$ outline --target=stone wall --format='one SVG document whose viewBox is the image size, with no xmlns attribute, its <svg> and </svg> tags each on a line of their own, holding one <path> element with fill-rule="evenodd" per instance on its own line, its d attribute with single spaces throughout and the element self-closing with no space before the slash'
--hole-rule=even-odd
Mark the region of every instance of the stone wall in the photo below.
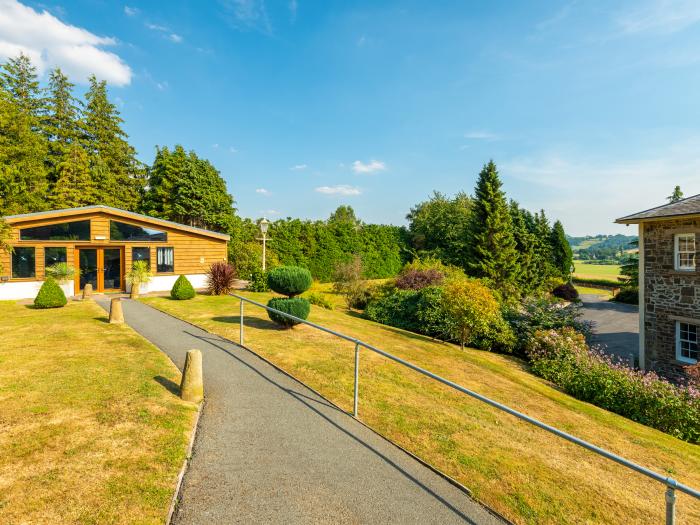
<svg viewBox="0 0 700 525">
<path fill-rule="evenodd" d="M 679 271 L 675 270 L 675 233 L 696 233 L 696 249 L 700 244 L 700 219 L 686 219 L 684 220 L 668 220 L 645 224 L 644 232 L 645 340 L 645 354 L 646 368 L 673 377 L 683 373 L 683 367 L 688 364 L 676 360 L 676 318 L 694 320 L 700 325 L 700 266 L 695 272 Z M 700 263 L 700 253 L 696 258 L 696 263 Z"/>
</svg>

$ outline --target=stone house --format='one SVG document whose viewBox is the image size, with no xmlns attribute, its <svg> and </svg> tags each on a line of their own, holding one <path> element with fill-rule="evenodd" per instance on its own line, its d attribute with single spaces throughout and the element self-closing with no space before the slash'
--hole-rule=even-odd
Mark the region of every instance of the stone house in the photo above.
<svg viewBox="0 0 700 525">
<path fill-rule="evenodd" d="M 685 367 L 697 363 L 700 358 L 700 270 L 698 252 L 700 248 L 700 194 L 682 200 L 620 218 L 616 222 L 622 224 L 637 224 L 639 229 L 640 320 L 639 331 L 639 362 L 641 368 L 656 371 L 668 376 L 684 375 Z"/>
</svg>

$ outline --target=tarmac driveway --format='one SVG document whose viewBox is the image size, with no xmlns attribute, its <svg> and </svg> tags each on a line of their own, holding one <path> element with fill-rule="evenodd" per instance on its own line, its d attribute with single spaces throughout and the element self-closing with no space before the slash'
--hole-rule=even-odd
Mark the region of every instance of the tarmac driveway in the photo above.
<svg viewBox="0 0 700 525">
<path fill-rule="evenodd" d="M 618 356 L 626 360 L 632 359 L 635 364 L 637 364 L 639 348 L 639 327 L 638 306 L 612 302 L 601 296 L 582 294 L 581 299 L 583 303 L 582 315 L 583 319 L 591 322 L 593 333 L 592 341 L 594 345 L 598 345 L 603 348 L 606 353 Z"/>
</svg>

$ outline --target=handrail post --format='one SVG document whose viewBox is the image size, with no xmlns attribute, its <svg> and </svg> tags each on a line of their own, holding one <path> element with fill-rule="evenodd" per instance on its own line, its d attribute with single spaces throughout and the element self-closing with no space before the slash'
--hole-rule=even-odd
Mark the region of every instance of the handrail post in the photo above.
<svg viewBox="0 0 700 525">
<path fill-rule="evenodd" d="M 665 496 L 666 504 L 666 525 L 675 525 L 675 507 L 676 499 L 675 490 L 673 486 L 668 486 L 666 492 Z"/>
<path fill-rule="evenodd" d="M 359 366 L 360 344 L 359 342 L 356 342 L 355 347 L 354 374 L 354 390 L 353 411 L 353 415 L 356 419 L 358 415 L 359 383 Z"/>
<path fill-rule="evenodd" d="M 240 301 L 240 327 L 239 342 L 240 346 L 244 346 L 244 302 L 242 298 Z"/>
</svg>

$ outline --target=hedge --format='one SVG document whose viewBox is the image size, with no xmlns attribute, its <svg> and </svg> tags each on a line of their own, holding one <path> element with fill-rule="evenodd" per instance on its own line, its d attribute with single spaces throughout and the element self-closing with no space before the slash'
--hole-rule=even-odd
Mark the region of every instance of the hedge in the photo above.
<svg viewBox="0 0 700 525">
<path fill-rule="evenodd" d="M 621 281 L 617 280 L 590 278 L 582 278 L 574 277 L 572 280 L 574 284 L 588 285 L 597 286 L 608 288 L 621 288 L 625 284 Z"/>
</svg>

